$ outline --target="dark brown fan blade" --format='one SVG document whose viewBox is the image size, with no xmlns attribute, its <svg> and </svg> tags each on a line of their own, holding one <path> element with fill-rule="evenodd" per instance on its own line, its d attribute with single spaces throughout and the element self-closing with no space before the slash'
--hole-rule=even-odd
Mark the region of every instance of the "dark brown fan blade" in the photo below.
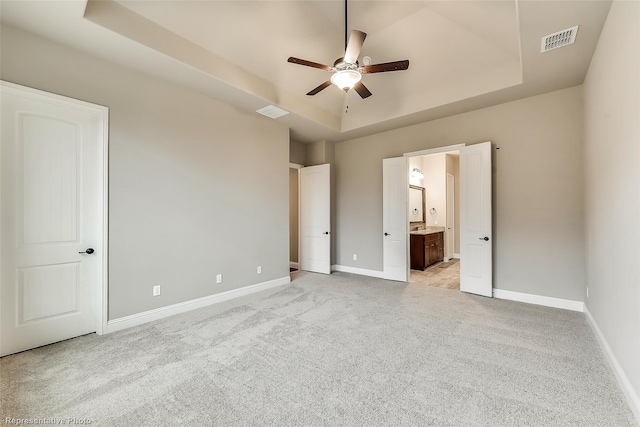
<svg viewBox="0 0 640 427">
<path fill-rule="evenodd" d="M 362 99 L 364 99 L 372 95 L 372 94 L 364 85 L 361 81 L 357 83 L 356 83 L 353 88 L 359 94 Z"/>
<path fill-rule="evenodd" d="M 344 62 L 352 64 L 355 64 L 357 60 L 361 50 L 362 46 L 367 35 L 366 33 L 357 30 L 353 30 L 350 34 L 348 42 L 346 48 L 344 58 Z"/>
<path fill-rule="evenodd" d="M 305 66 L 321 69 L 328 71 L 332 70 L 329 66 L 301 59 L 293 57 L 289 57 L 288 62 Z"/>
<path fill-rule="evenodd" d="M 377 64 L 370 65 L 361 67 L 361 71 L 363 74 L 367 74 L 385 72 L 404 70 L 408 69 L 409 65 L 409 60 L 404 60 L 400 61 L 397 61 L 385 63 Z"/>
<path fill-rule="evenodd" d="M 306 94 L 306 95 L 311 96 L 312 96 L 318 93 L 326 88 L 331 85 L 331 81 L 330 80 L 323 83 Z"/>
</svg>

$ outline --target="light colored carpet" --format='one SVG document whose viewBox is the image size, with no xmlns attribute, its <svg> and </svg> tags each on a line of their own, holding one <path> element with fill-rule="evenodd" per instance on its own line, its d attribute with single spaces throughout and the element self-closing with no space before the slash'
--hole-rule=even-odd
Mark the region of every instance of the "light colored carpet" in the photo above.
<svg viewBox="0 0 640 427">
<path fill-rule="evenodd" d="M 271 425 L 470 426 L 632 426 L 636 423 L 582 313 L 467 295 L 445 289 L 393 282 L 342 273 L 328 276 L 297 272 L 291 285 L 100 337 L 93 334 L 0 359 L 2 418 L 76 417 L 92 420 L 91 425 L 119 426 L 208 425 L 233 426 Z"/>
</svg>

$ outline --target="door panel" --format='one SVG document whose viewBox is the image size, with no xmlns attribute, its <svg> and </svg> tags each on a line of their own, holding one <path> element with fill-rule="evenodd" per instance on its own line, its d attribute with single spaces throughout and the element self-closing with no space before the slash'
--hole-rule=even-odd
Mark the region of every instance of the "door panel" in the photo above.
<svg viewBox="0 0 640 427">
<path fill-rule="evenodd" d="M 464 147 L 460 152 L 460 198 L 461 236 L 460 287 L 461 291 L 492 297 L 492 223 L 491 142 Z"/>
<path fill-rule="evenodd" d="M 1 201 L 2 269 L 0 289 L 0 356 L 93 332 L 98 329 L 103 266 L 103 254 L 80 255 L 88 246 L 100 251 L 103 247 L 103 192 L 104 108 L 2 82 Z"/>
<path fill-rule="evenodd" d="M 409 273 L 408 252 L 408 193 L 409 188 L 407 158 L 401 157 L 397 158 L 383 159 L 383 263 L 383 277 L 386 279 L 407 282 Z"/>
<path fill-rule="evenodd" d="M 330 250 L 331 246 L 330 223 L 330 164 L 300 168 L 300 228 L 301 232 L 300 263 L 301 270 L 330 274 Z"/>
</svg>

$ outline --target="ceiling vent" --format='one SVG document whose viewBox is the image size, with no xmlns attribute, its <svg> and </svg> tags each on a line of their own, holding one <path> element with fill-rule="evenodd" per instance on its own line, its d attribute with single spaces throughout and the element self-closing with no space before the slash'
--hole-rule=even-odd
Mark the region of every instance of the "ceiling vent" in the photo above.
<svg viewBox="0 0 640 427">
<path fill-rule="evenodd" d="M 289 114 L 289 112 L 273 105 L 269 105 L 256 111 L 258 113 L 273 119 L 275 119 L 285 115 Z"/>
<path fill-rule="evenodd" d="M 542 53 L 565 46 L 574 43 L 578 29 L 578 26 L 570 28 L 542 37 L 541 48 L 541 53 Z"/>
</svg>

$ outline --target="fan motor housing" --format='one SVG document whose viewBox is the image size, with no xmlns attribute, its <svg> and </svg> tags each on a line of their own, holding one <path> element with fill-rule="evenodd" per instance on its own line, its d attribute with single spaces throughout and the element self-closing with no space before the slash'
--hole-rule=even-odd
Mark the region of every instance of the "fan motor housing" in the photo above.
<svg viewBox="0 0 640 427">
<path fill-rule="evenodd" d="M 337 59 L 334 63 L 334 67 L 339 70 L 350 69 L 356 69 L 359 67 L 359 63 L 357 60 L 355 64 L 351 64 L 344 62 L 344 58 L 342 57 Z"/>
</svg>

